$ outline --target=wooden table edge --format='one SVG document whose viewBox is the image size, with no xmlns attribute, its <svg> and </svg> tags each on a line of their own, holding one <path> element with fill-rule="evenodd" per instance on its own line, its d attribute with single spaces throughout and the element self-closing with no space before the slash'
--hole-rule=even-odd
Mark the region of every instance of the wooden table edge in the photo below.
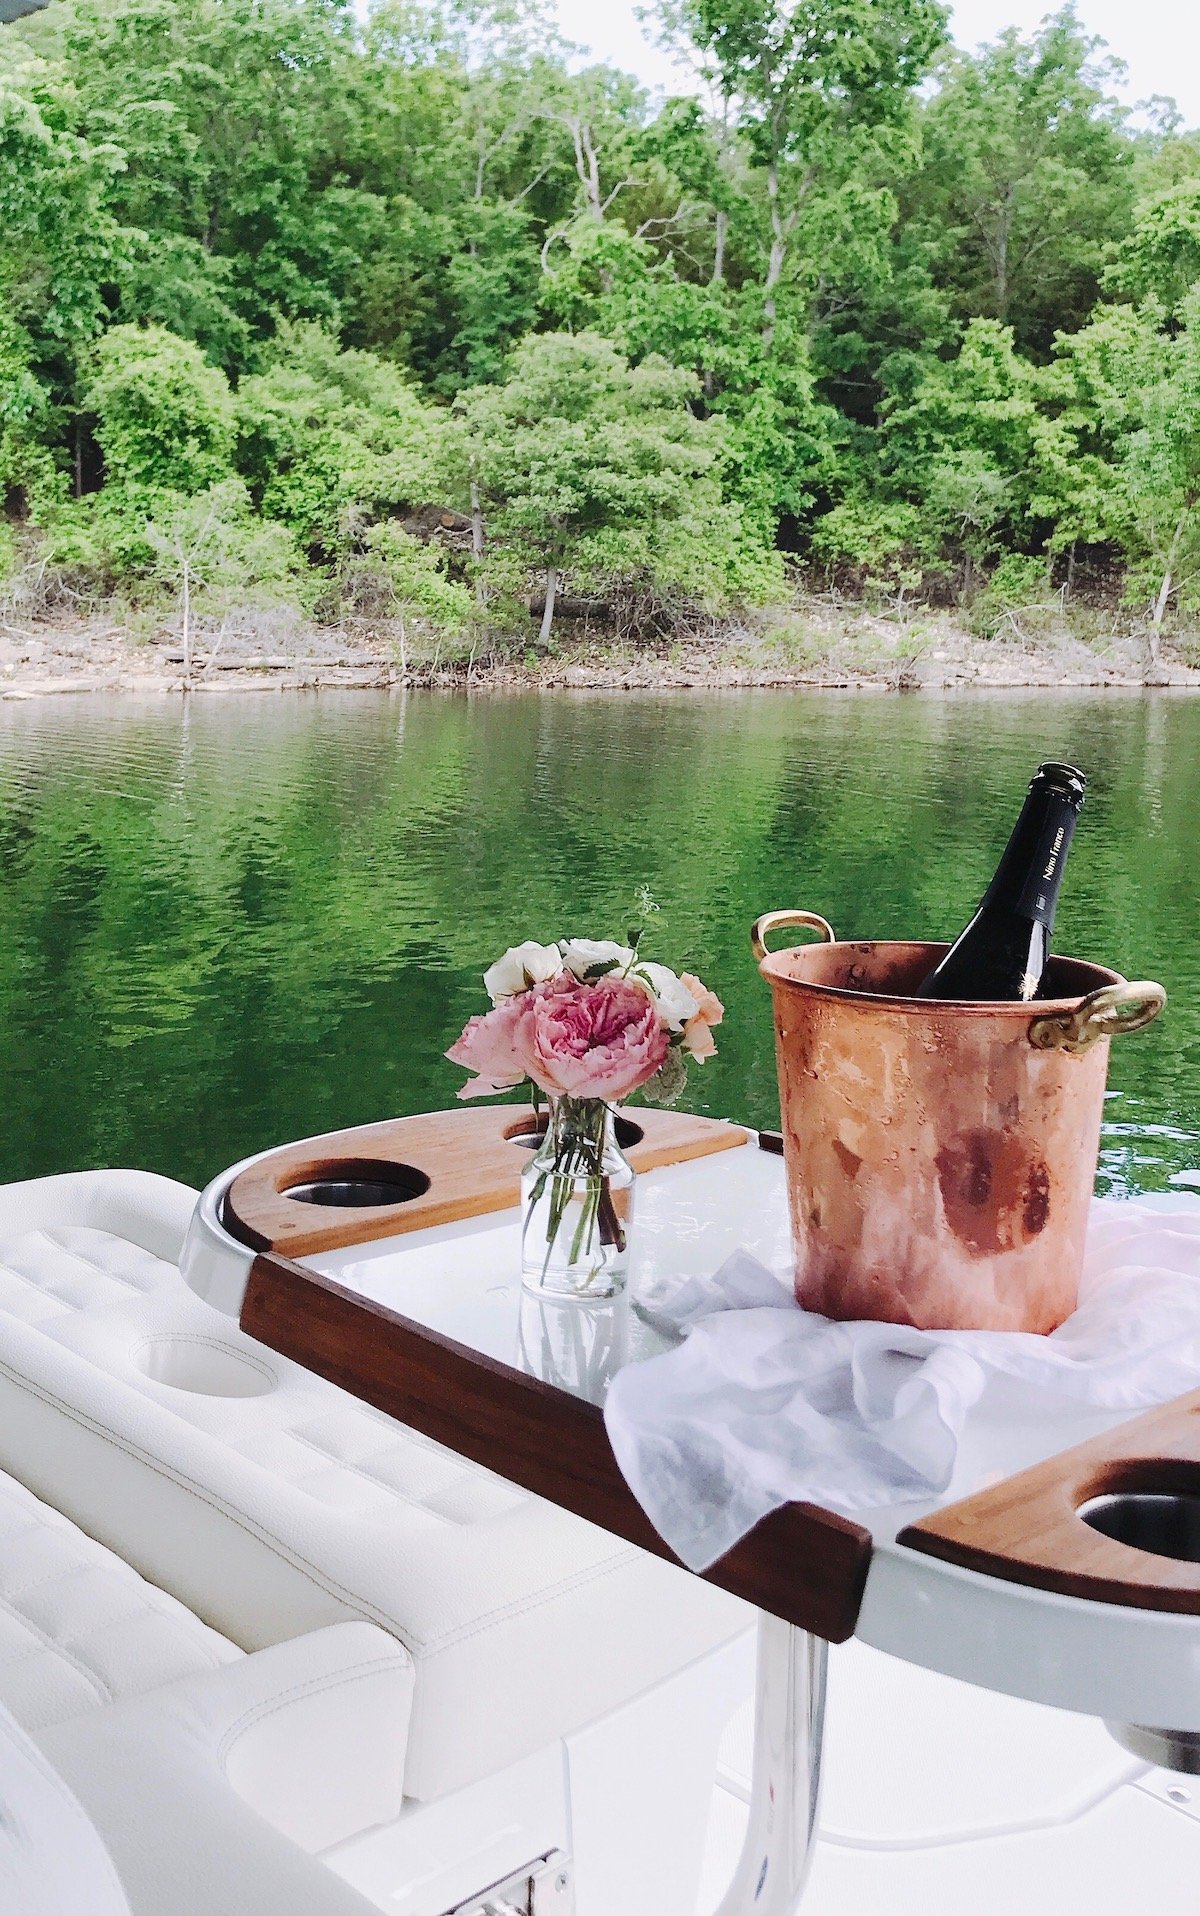
<svg viewBox="0 0 1200 1916">
<path fill-rule="evenodd" d="M 244 1333 L 432 1440 L 625 1541 L 674 1564 L 680 1562 L 652 1525 L 620 1472 L 599 1407 L 360 1296 L 277 1252 L 262 1251 L 252 1264 L 240 1318 Z M 838 1644 L 854 1634 L 873 1549 L 870 1531 L 852 1520 L 813 1504 L 795 1503 L 774 1511 L 704 1574 L 705 1580 L 792 1624 Z"/>
</svg>

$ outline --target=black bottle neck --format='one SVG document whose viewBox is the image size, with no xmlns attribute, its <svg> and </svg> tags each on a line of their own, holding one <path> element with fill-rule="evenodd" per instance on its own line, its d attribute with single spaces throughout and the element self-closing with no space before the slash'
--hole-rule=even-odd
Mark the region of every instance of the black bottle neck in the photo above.
<svg viewBox="0 0 1200 1916">
<path fill-rule="evenodd" d="M 1078 818 L 1079 799 L 1056 786 L 1035 780 L 982 904 L 983 908 L 1001 908 L 1052 930 L 1065 862 Z"/>
</svg>

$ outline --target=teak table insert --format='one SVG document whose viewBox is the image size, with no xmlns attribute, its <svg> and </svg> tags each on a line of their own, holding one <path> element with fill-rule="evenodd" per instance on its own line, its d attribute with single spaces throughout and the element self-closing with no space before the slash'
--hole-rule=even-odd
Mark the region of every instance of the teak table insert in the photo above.
<svg viewBox="0 0 1200 1916">
<path fill-rule="evenodd" d="M 1091 1498 L 1117 1493 L 1200 1495 L 1200 1391 L 1133 1418 L 1104 1435 L 1077 1446 L 958 1503 L 946 1507 L 900 1532 L 899 1543 L 969 1569 L 1070 1596 L 1148 1609 L 1200 1615 L 1200 1563 L 1154 1554 L 1100 1533 L 1077 1514 Z"/>
<path fill-rule="evenodd" d="M 245 1244 L 301 1258 L 511 1207 L 526 1147 L 515 1141 L 533 1134 L 537 1121 L 532 1109 L 510 1106 L 459 1109 L 379 1122 L 288 1145 L 258 1160 L 235 1178 L 226 1196 L 224 1222 Z M 617 1122 L 638 1137 L 627 1148 L 630 1161 L 639 1172 L 746 1145 L 748 1132 L 729 1123 L 658 1109 L 640 1109 Z M 350 1174 L 392 1181 L 398 1190 L 396 1203 L 363 1207 L 318 1205 L 287 1195 L 297 1187 Z"/>
</svg>

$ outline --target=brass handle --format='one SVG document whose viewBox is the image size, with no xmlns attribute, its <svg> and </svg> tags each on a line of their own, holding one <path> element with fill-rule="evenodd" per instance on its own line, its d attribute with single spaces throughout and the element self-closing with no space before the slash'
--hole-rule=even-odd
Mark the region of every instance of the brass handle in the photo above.
<svg viewBox="0 0 1200 1916">
<path fill-rule="evenodd" d="M 1063 1050 L 1075 1056 L 1084 1053 L 1097 1041 L 1140 1029 L 1154 1020 L 1166 1004 L 1166 993 L 1162 985 L 1147 981 L 1123 982 L 1099 989 L 1083 999 L 1073 1012 L 1057 1014 L 1035 1019 L 1029 1029 L 1030 1042 L 1037 1048 Z"/>
<path fill-rule="evenodd" d="M 755 956 L 760 962 L 769 955 L 766 939 L 772 931 L 785 927 L 802 927 L 818 932 L 824 942 L 836 942 L 836 934 L 827 920 L 815 913 L 799 910 L 780 910 L 766 913 L 759 917 L 751 928 L 750 939 Z"/>
</svg>

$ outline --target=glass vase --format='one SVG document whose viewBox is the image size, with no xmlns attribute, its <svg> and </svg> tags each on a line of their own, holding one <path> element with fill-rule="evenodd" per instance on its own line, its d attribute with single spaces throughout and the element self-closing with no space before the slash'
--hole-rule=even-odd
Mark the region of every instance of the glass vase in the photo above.
<svg viewBox="0 0 1200 1916">
<path fill-rule="evenodd" d="M 561 1098 L 549 1099 L 545 1135 L 522 1175 L 522 1283 L 538 1294 L 581 1300 L 608 1299 L 623 1291 L 627 1280 L 635 1173 L 617 1142 L 614 1109 L 601 1100 Z"/>
</svg>

